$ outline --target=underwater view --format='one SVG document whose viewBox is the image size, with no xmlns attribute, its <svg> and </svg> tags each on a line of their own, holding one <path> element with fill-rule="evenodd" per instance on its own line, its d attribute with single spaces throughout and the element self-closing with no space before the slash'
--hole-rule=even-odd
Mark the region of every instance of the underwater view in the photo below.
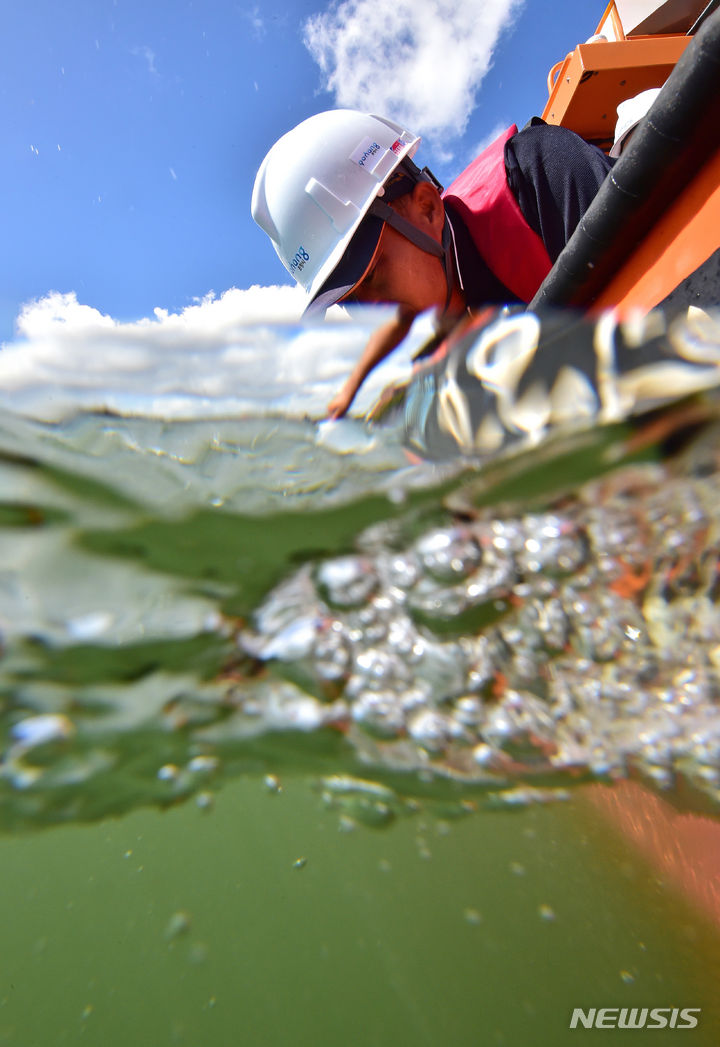
<svg viewBox="0 0 720 1047">
<path fill-rule="evenodd" d="M 322 406 L 374 317 L 314 328 L 250 323 L 208 346 L 178 337 L 160 348 L 137 328 L 88 331 L 70 345 L 58 320 L 48 337 L 6 347 L 0 359 L 0 631 L 2 640 L 0 806 L 3 931 L 0 1044 L 127 1043 L 132 1036 L 153 1044 L 557 1044 L 595 1035 L 574 1012 L 608 1008 L 635 1042 L 717 1043 L 720 918 L 720 575 L 720 411 L 712 388 L 644 414 L 597 426 L 584 415 L 569 429 L 476 462 L 459 452 L 432 463 L 418 459 L 415 409 L 325 423 Z M 423 331 L 369 383 L 363 413 L 384 387 L 407 379 Z M 709 367 L 720 352 L 716 323 L 702 350 Z M 312 387 L 298 385 L 293 366 L 318 376 Z"/>
</svg>

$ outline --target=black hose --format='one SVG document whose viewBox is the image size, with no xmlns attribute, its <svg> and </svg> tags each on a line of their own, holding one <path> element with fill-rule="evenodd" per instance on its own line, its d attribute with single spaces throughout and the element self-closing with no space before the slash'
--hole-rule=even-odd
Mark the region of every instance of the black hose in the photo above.
<svg viewBox="0 0 720 1047">
<path fill-rule="evenodd" d="M 710 1 L 689 30 L 686 35 L 690 36 L 695 35 L 704 22 L 720 5 L 720 0 L 710 0 Z"/>
</svg>

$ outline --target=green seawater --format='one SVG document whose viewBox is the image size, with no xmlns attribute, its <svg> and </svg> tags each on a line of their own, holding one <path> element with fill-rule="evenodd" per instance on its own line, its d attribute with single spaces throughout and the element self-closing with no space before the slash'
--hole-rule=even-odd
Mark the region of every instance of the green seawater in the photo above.
<svg viewBox="0 0 720 1047">
<path fill-rule="evenodd" d="M 594 1037 L 632 1037 L 632 1043 L 717 1043 L 718 933 L 703 913 L 694 910 L 580 798 L 569 805 L 475 816 L 451 822 L 414 818 L 382 831 L 338 832 L 337 817 L 321 808 L 304 775 L 286 780 L 280 793 L 268 793 L 253 777 L 238 779 L 218 795 L 213 811 L 201 813 L 190 804 L 167 811 L 144 810 L 89 826 L 72 825 L 0 841 L 3 943 L 0 1027 L 3 1043 L 34 1045 L 73 1043 L 232 1044 L 523 1044 L 556 1045 Z M 701 1024 L 693 1031 L 592 1031 L 567 1028 L 575 1006 L 702 1007 Z"/>
<path fill-rule="evenodd" d="M 566 787 L 563 799 L 533 804 L 509 781 L 503 792 L 362 763 L 341 731 L 240 731 L 232 689 L 256 684 L 238 653 L 237 634 L 270 589 L 304 562 L 350 550 L 362 529 L 395 518 L 412 534 L 436 522 L 460 482 L 445 475 L 399 493 L 384 482 L 403 463 L 386 461 L 354 485 L 359 458 L 320 458 L 314 470 L 287 464 L 313 443 L 306 425 L 266 427 L 163 426 L 94 416 L 51 427 L 3 417 L 0 475 L 0 739 L 3 749 L 0 783 L 0 1043 L 29 1047 L 81 1043 L 267 1047 L 547 1045 L 621 1039 L 637 1044 L 716 1044 L 720 1035 L 720 910 L 708 870 L 720 837 L 716 807 L 708 796 L 675 790 L 660 795 L 645 783 L 622 795 L 623 783 L 566 778 L 529 784 Z M 629 1008 L 701 1008 L 695 1029 L 569 1029 L 576 1008 Z M 600 450 L 586 445 L 559 469 L 502 472 L 503 488 L 475 490 L 476 502 L 532 496 L 599 470 Z M 672 818 L 690 819 L 708 863 L 674 861 Z M 22 734 L 26 723 L 51 723 L 48 737 Z M 670 814 L 653 822 L 655 800 Z M 602 798 L 624 796 L 622 810 Z"/>
</svg>

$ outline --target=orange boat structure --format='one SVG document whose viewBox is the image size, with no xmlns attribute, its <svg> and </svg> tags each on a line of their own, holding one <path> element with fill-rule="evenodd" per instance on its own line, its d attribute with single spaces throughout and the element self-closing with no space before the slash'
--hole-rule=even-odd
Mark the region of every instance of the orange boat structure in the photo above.
<svg viewBox="0 0 720 1047">
<path fill-rule="evenodd" d="M 552 68 L 548 79 L 549 97 L 542 116 L 549 123 L 562 124 L 607 151 L 612 146 L 618 104 L 651 87 L 662 89 L 531 305 L 574 305 L 594 312 L 614 306 L 621 316 L 637 309 L 645 311 L 667 300 L 679 307 L 720 303 L 720 12 L 718 0 L 611 0 L 593 36 Z"/>
</svg>

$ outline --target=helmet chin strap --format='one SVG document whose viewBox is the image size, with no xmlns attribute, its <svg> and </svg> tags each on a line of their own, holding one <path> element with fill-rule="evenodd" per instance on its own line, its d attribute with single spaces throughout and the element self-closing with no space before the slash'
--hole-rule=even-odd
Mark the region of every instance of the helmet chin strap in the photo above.
<svg viewBox="0 0 720 1047">
<path fill-rule="evenodd" d="M 399 214 L 380 198 L 376 198 L 370 206 L 368 213 L 380 218 L 421 250 L 441 260 L 445 274 L 447 290 L 443 313 L 447 312 L 456 283 L 453 256 L 453 239 L 449 221 L 446 214 L 442 234 L 442 242 L 439 242 Z"/>
</svg>

